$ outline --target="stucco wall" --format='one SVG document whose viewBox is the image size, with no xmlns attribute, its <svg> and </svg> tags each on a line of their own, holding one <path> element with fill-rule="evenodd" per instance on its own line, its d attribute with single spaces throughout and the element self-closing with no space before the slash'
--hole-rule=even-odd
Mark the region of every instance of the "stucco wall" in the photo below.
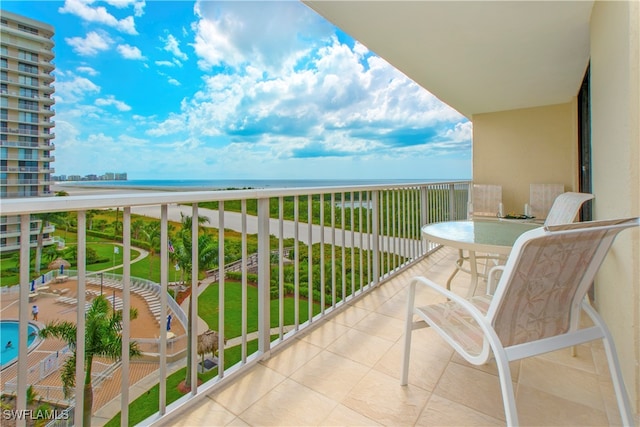
<svg viewBox="0 0 640 427">
<path fill-rule="evenodd" d="M 523 213 L 525 203 L 529 202 L 529 187 L 531 183 L 563 183 L 566 191 L 574 191 L 577 187 L 577 136 L 576 100 L 570 103 L 541 107 L 473 115 L 473 178 L 475 183 L 490 184 L 500 184 L 503 188 L 503 201 L 506 212 Z"/>
<path fill-rule="evenodd" d="M 596 198 L 594 204 L 595 219 L 640 215 L 640 86 L 640 40 L 639 30 L 640 8 L 638 1 L 624 2 L 595 2 L 591 19 L 591 72 L 592 118 L 593 182 Z M 620 235 L 610 255 L 603 265 L 596 282 L 596 305 L 608 324 L 614 336 L 627 388 L 638 414 L 640 408 L 640 233 L 635 230 Z"/>
</svg>

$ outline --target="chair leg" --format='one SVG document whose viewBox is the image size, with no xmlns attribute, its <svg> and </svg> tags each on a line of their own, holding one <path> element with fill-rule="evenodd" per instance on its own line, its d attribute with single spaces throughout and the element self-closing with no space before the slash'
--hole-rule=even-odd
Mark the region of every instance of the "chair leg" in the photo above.
<svg viewBox="0 0 640 427">
<path fill-rule="evenodd" d="M 518 426 L 519 424 L 511 375 L 508 358 L 507 360 L 506 355 L 502 349 L 497 350 L 493 348 L 495 358 L 499 374 L 499 378 L 502 394 L 506 423 L 509 426 Z"/>
<path fill-rule="evenodd" d="M 603 339 L 613 385 L 623 425 L 634 425 L 634 421 L 629 400 L 625 388 L 615 349 L 608 339 Z"/>
<path fill-rule="evenodd" d="M 410 356 L 410 351 L 413 326 L 413 312 L 415 300 L 415 291 L 416 285 L 412 282 L 409 287 L 409 292 L 407 300 L 405 326 L 404 336 L 403 357 L 401 377 L 401 385 L 408 385 L 408 375 Z"/>
<path fill-rule="evenodd" d="M 448 279 L 446 283 L 446 288 L 447 290 L 451 290 L 451 283 L 454 278 L 460 270 L 461 269 L 464 262 L 464 255 L 463 250 L 458 250 L 459 254 L 459 257 L 457 261 L 456 259 L 456 266 L 454 270 Z"/>
<path fill-rule="evenodd" d="M 613 339 L 604 321 L 591 305 L 584 301 L 582 307 L 601 330 L 604 337 L 602 337 L 610 373 L 622 421 L 622 425 L 629 426 L 635 425 L 630 402 L 625 387 L 624 382 Z"/>
</svg>

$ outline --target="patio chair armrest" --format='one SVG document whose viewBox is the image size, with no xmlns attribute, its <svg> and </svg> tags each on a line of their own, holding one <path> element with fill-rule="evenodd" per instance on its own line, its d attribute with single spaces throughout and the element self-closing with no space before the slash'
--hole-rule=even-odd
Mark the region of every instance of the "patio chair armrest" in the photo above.
<svg viewBox="0 0 640 427">
<path fill-rule="evenodd" d="M 499 265 L 492 267 L 489 272 L 487 278 L 487 283 L 486 294 L 489 295 L 493 294 L 494 289 L 494 285 L 497 281 L 496 276 L 497 278 L 496 274 L 505 270 L 505 265 Z"/>
</svg>

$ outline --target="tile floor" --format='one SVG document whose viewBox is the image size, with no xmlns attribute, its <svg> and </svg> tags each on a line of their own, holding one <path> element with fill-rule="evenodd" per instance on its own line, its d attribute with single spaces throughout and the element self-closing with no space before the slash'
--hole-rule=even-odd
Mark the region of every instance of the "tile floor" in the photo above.
<svg viewBox="0 0 640 427">
<path fill-rule="evenodd" d="M 405 310 L 406 288 L 410 277 L 424 275 L 442 283 L 446 281 L 455 257 L 454 251 L 443 249 L 380 287 L 307 334 L 300 337 L 224 389 L 208 394 L 197 405 L 165 424 L 185 426 L 241 425 L 288 426 L 372 426 L 376 425 L 399 426 L 467 426 L 504 425 L 504 413 L 495 365 L 475 366 L 469 364 L 456 354 L 429 327 L 414 331 L 410 370 L 410 383 L 405 388 L 399 385 L 402 351 L 402 333 Z M 534 426 L 594 426 L 619 425 L 620 421 L 602 345 L 580 345 L 577 356 L 572 358 L 568 349 L 511 364 L 521 425 Z M 469 277 L 459 274 L 454 283 L 453 290 L 466 296 L 464 283 Z M 434 301 L 434 295 L 418 293 L 419 302 Z"/>
</svg>

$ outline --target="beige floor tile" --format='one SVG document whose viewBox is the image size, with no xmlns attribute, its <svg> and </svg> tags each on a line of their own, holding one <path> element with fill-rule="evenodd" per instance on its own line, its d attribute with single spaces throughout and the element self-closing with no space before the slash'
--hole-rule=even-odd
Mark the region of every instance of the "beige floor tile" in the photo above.
<svg viewBox="0 0 640 427">
<path fill-rule="evenodd" d="M 409 369 L 409 384 L 417 386 L 431 392 L 435 387 L 451 358 L 453 351 L 437 334 L 434 330 L 428 328 L 413 330 Z M 401 370 L 404 351 L 404 339 L 400 338 L 384 355 L 376 365 L 375 369 L 400 381 Z"/>
<path fill-rule="evenodd" d="M 342 404 L 368 418 L 375 420 L 382 425 L 395 426 L 405 426 L 414 424 L 421 412 L 429 396 L 429 392 L 415 386 L 401 386 L 396 378 L 391 377 L 377 371 L 372 370 L 354 387 L 347 397 L 343 399 Z"/>
<path fill-rule="evenodd" d="M 318 327 L 301 337 L 301 340 L 322 348 L 325 348 L 332 343 L 338 338 L 349 330 L 349 327 L 337 322 L 333 319 L 326 322 L 320 327 Z"/>
<path fill-rule="evenodd" d="M 367 366 L 373 367 L 387 350 L 393 345 L 393 342 L 352 329 L 344 334 L 327 347 L 327 350 L 340 355 Z"/>
<path fill-rule="evenodd" d="M 600 345 L 592 347 L 594 362 L 598 377 L 598 382 L 600 387 L 600 391 L 604 406 L 609 420 L 609 424 L 613 426 L 618 426 L 622 424 L 621 419 L 620 412 L 612 381 L 604 347 Z M 635 425 L 640 426 L 640 414 L 637 414 Z"/>
<path fill-rule="evenodd" d="M 609 426 L 606 414 L 602 411 L 587 405 L 583 405 L 521 384 L 518 389 L 518 395 L 516 401 L 520 425 L 537 426 Z"/>
<path fill-rule="evenodd" d="M 354 411 L 342 405 L 337 405 L 331 412 L 328 417 L 321 422 L 319 426 L 380 426 L 381 424 Z"/>
<path fill-rule="evenodd" d="M 291 376 L 292 379 L 320 393 L 337 401 L 341 401 L 350 391 L 371 369 L 366 366 L 334 353 L 326 351 L 321 353 Z"/>
<path fill-rule="evenodd" d="M 249 427 L 250 425 L 237 416 L 235 419 L 230 422 L 227 426 L 234 427 Z"/>
<path fill-rule="evenodd" d="M 579 369 L 571 368 L 561 364 L 554 363 L 542 358 L 537 357 L 521 360 L 520 385 L 528 386 L 562 398 L 566 399 L 603 411 L 604 405 L 599 390 L 599 385 L 597 376 Z"/>
<path fill-rule="evenodd" d="M 318 425 L 339 403 L 290 379 L 286 379 L 240 415 L 241 419 L 251 425 L 274 426 L 305 426 Z"/>
<path fill-rule="evenodd" d="M 487 373 L 498 376 L 498 369 L 496 364 L 495 359 L 491 358 L 488 362 L 482 365 L 475 365 L 468 362 L 460 355 L 456 352 L 454 352 L 452 359 L 453 362 L 486 372 Z M 510 369 L 513 382 L 517 382 L 519 378 L 520 369 L 521 361 L 514 361 L 510 363 Z"/>
<path fill-rule="evenodd" d="M 383 284 L 369 295 L 351 304 L 328 321 L 301 335 L 295 342 L 274 353 L 272 358 L 255 366 L 249 373 L 218 393 L 213 393 L 197 408 L 185 412 L 177 425 L 221 425 L 244 426 L 252 425 L 393 426 L 485 426 L 504 425 L 504 411 L 495 362 L 479 367 L 467 363 L 430 328 L 413 330 L 408 387 L 399 386 L 403 346 L 404 323 L 408 285 L 413 276 L 422 275 L 444 285 L 451 271 L 456 252 L 444 249 Z M 620 419 L 602 346 L 588 344 L 579 347 L 578 358 L 571 358 L 569 349 L 513 363 L 511 367 L 521 424 L 534 426 L 557 425 L 620 425 Z M 437 293 L 418 291 L 416 299 L 420 305 L 444 301 Z M 453 282 L 453 291 L 465 296 L 469 275 L 459 274 Z"/>
<path fill-rule="evenodd" d="M 610 372 L 608 362 L 605 351 L 603 347 L 592 347 L 592 352 L 596 374 L 601 378 L 610 379 Z"/>
<path fill-rule="evenodd" d="M 260 364 L 252 368 L 250 372 L 235 381 L 228 387 L 219 392 L 212 394 L 211 397 L 216 401 L 232 412 L 237 415 L 241 413 L 280 383 L 285 380 L 285 376 L 275 371 Z"/>
<path fill-rule="evenodd" d="M 278 352 L 269 359 L 262 363 L 266 366 L 280 373 L 285 376 L 289 376 L 296 370 L 302 366 L 318 354 L 323 349 L 317 346 L 301 340 L 297 340 L 286 348 Z"/>
<path fill-rule="evenodd" d="M 360 298 L 356 301 L 350 304 L 355 307 L 369 311 L 374 311 L 381 305 L 387 301 L 389 297 L 381 292 L 377 292 L 378 288 L 377 290 L 368 295 L 364 298 Z"/>
<path fill-rule="evenodd" d="M 399 292 L 404 292 L 406 288 L 408 282 L 414 274 L 408 275 L 410 274 L 403 273 L 397 277 L 390 280 L 384 283 L 380 288 L 381 292 L 385 297 L 389 298 L 395 296 Z"/>
<path fill-rule="evenodd" d="M 403 335 L 404 321 L 375 312 L 371 312 L 353 327 L 354 329 L 391 341 L 395 342 Z"/>
<path fill-rule="evenodd" d="M 357 307 L 353 306 L 349 306 L 344 310 L 336 315 L 332 320 L 348 327 L 351 327 L 368 315 L 371 311 Z"/>
<path fill-rule="evenodd" d="M 232 422 L 237 417 L 235 415 L 214 401 L 206 397 L 206 399 L 193 409 L 186 412 L 172 422 L 172 425 L 179 427 L 204 426 L 225 426 Z"/>
<path fill-rule="evenodd" d="M 451 362 L 443 374 L 433 393 L 440 396 L 466 406 L 497 419 L 504 419 L 504 410 L 501 397 L 501 390 L 498 377 L 494 375 L 466 366 Z"/>
<path fill-rule="evenodd" d="M 407 292 L 400 292 L 379 306 L 376 310 L 376 312 L 380 313 L 399 320 L 404 321 L 406 317 L 406 306 Z"/>
<path fill-rule="evenodd" d="M 416 424 L 420 426 L 450 426 L 454 427 L 463 426 L 504 426 L 504 421 L 494 418 L 465 406 L 436 395 L 432 395 Z"/>
<path fill-rule="evenodd" d="M 597 372 L 593 352 L 591 346 L 587 344 L 576 346 L 576 355 L 572 357 L 572 349 L 570 348 L 563 349 L 537 356 L 538 357 L 563 365 L 576 369 L 580 369 L 593 374 Z"/>
<path fill-rule="evenodd" d="M 618 426 L 622 425 L 622 420 L 613 385 L 611 381 L 603 379 L 600 379 L 599 382 L 600 388 L 600 392 L 602 397 L 606 415 L 611 426 Z"/>
</svg>

